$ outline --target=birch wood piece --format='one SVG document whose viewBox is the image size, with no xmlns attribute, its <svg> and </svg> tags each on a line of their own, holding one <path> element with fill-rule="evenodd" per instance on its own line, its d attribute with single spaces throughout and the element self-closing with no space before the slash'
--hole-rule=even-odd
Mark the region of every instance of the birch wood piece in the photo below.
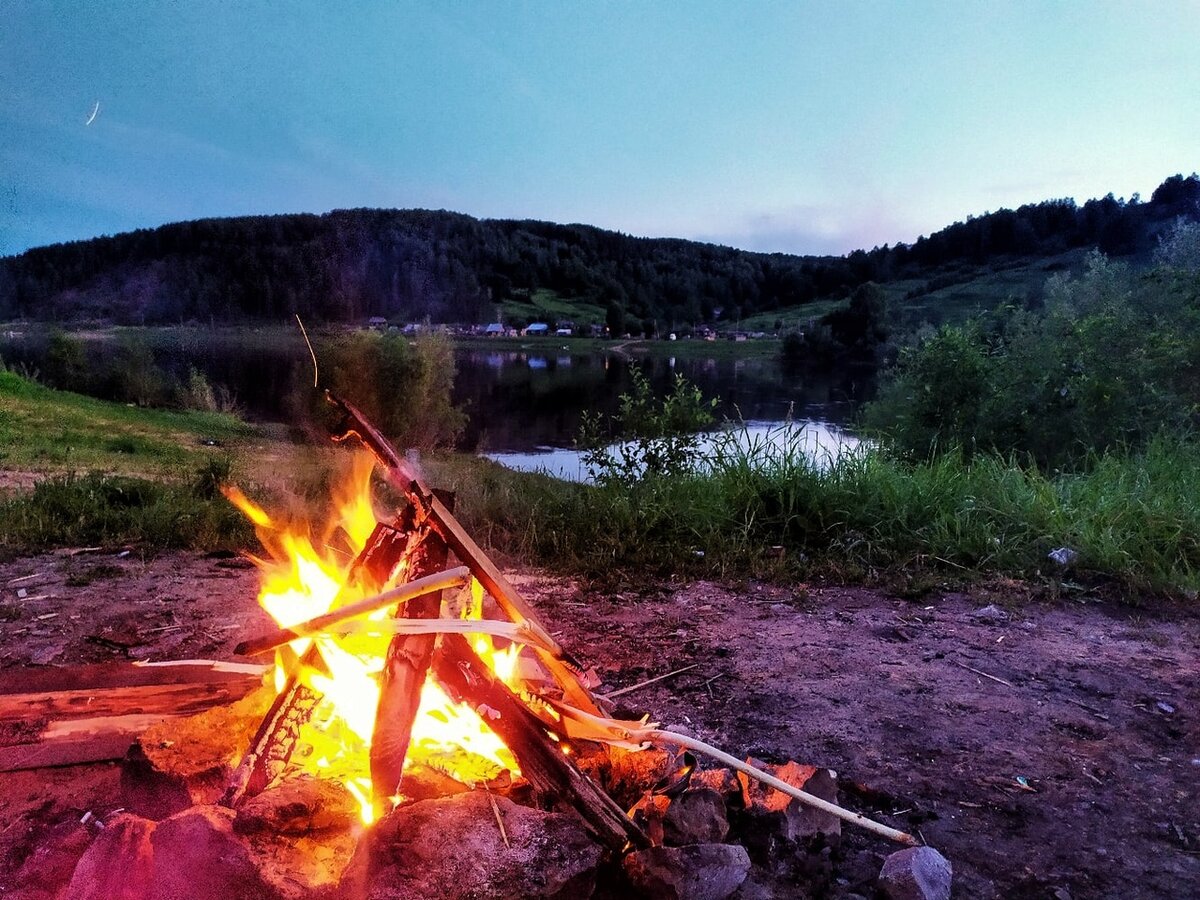
<svg viewBox="0 0 1200 900">
<path fill-rule="evenodd" d="M 465 585 L 470 577 L 469 568 L 462 566 L 449 570 L 431 573 L 387 591 L 371 596 L 290 627 L 281 628 L 269 634 L 239 643 L 233 651 L 239 655 L 255 655 L 273 650 L 299 638 L 334 631 L 333 626 L 393 605 L 399 605 L 441 590 Z M 424 618 L 413 613 L 412 618 Z"/>
</svg>

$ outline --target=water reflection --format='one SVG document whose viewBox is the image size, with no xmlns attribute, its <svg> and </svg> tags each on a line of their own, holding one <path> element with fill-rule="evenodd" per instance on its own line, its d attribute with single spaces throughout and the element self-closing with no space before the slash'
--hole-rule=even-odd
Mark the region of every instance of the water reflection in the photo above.
<svg viewBox="0 0 1200 900">
<path fill-rule="evenodd" d="M 816 468 L 824 469 L 846 453 L 854 452 L 862 443 L 860 439 L 834 424 L 818 421 L 792 422 L 772 422 L 752 421 L 730 425 L 723 430 L 701 434 L 697 454 L 701 469 L 706 468 L 716 449 L 726 456 L 732 451 L 740 453 L 760 467 L 766 468 L 785 463 L 793 464 L 801 457 Z M 592 482 L 580 451 L 564 447 L 540 447 L 530 451 L 486 452 L 481 455 L 517 471 L 538 472 L 569 481 Z"/>
<path fill-rule="evenodd" d="M 707 396 L 719 397 L 718 419 L 751 422 L 751 429 L 792 419 L 816 429 L 841 429 L 870 388 L 870 381 L 845 373 L 818 375 L 785 372 L 773 356 L 735 359 L 724 356 L 694 356 L 671 348 L 673 355 L 633 357 L 615 352 L 576 352 L 569 343 L 560 346 L 478 345 L 457 349 L 454 403 L 467 411 L 468 423 L 458 447 L 462 450 L 492 454 L 541 455 L 541 464 L 551 468 L 578 466 L 572 455 L 551 452 L 571 449 L 584 412 L 615 413 L 620 395 L 631 388 L 633 368 L 641 368 L 656 393 L 666 395 L 678 374 L 687 378 Z M 298 392 L 310 391 L 311 363 L 302 342 L 245 329 L 158 331 L 141 335 L 153 353 L 154 363 L 185 384 L 191 369 L 200 370 L 213 385 L 228 388 L 247 417 L 255 421 L 294 422 L 299 407 L 294 399 Z M 45 343 L 17 333 L 0 338 L 0 356 L 9 364 L 37 370 L 44 364 Z M 85 341 L 93 372 L 117 351 L 117 342 L 101 333 Z M 379 379 L 379 373 L 363 372 L 362 379 Z"/>
</svg>

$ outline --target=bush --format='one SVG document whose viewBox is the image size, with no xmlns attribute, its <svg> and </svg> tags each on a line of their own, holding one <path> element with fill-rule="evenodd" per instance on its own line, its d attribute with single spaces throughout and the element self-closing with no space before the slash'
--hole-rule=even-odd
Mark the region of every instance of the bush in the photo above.
<svg viewBox="0 0 1200 900">
<path fill-rule="evenodd" d="M 619 413 L 609 418 L 594 414 L 585 414 L 577 440 L 591 478 L 600 485 L 617 484 L 627 487 L 660 478 L 677 476 L 694 471 L 699 462 L 697 432 L 713 423 L 717 399 L 705 400 L 700 390 L 678 374 L 669 394 L 660 401 L 654 397 L 648 378 L 636 367 L 632 372 L 632 390 L 619 396 Z"/>
<path fill-rule="evenodd" d="M 1200 285 L 1159 269 L 1140 276 L 1094 252 L 1080 278 L 1052 276 L 1047 286 L 1047 311 L 1040 315 L 1008 308 L 994 319 L 962 327 L 944 327 L 902 354 L 899 365 L 863 416 L 867 427 L 885 437 L 893 449 L 908 459 L 926 459 L 950 445 L 969 455 L 979 450 L 1018 455 L 1047 469 L 1084 466 L 1095 453 L 1118 448 L 1140 449 L 1161 432 L 1187 434 L 1200 420 Z"/>
<path fill-rule="evenodd" d="M 356 406 L 397 446 L 429 449 L 452 445 L 465 425 L 465 414 L 453 406 L 451 394 L 455 372 L 453 349 L 448 339 L 440 334 L 422 334 L 411 344 L 399 334 L 354 331 L 321 343 L 317 348 L 322 385 Z M 307 373 L 302 373 L 292 393 L 292 408 L 326 426 L 331 425 L 331 411 L 318 391 L 314 390 Z"/>
</svg>

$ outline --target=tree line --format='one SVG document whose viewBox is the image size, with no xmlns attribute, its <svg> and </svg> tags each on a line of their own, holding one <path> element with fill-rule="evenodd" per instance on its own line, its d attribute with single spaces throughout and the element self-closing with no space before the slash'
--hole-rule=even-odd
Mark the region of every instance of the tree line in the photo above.
<svg viewBox="0 0 1200 900">
<path fill-rule="evenodd" d="M 302 214 L 196 220 L 95 239 L 37 248 L 0 260 L 0 318 L 23 317 L 46 320 L 104 319 L 128 325 L 279 320 L 297 313 L 311 321 L 354 321 L 376 316 L 406 321 L 480 322 L 493 320 L 497 304 L 526 298 L 541 288 L 603 308 L 610 328 L 620 332 L 630 323 L 656 322 L 663 326 L 724 322 L 820 300 L 845 298 L 865 283 L 926 276 L 950 264 L 984 264 L 1003 257 L 1046 255 L 1091 245 L 1114 257 L 1148 253 L 1169 224 L 1180 216 L 1197 217 L 1200 176 L 1167 178 L 1148 200 L 1107 197 L 1078 205 L 1072 200 L 1052 200 L 969 218 L 912 243 L 856 251 L 841 258 L 758 253 L 679 239 L 640 238 L 588 226 L 512 220 L 482 220 L 446 211 L 353 209 L 320 215 Z"/>
</svg>

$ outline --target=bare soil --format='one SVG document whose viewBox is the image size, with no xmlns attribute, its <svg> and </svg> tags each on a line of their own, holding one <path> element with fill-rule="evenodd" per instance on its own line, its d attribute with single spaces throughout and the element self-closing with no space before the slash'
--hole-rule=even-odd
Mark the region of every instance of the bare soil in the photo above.
<svg viewBox="0 0 1200 900">
<path fill-rule="evenodd" d="M 563 642 L 600 672 L 609 691 L 696 663 L 696 668 L 619 698 L 621 703 L 739 754 L 829 766 L 840 772 L 844 804 L 923 837 L 953 861 L 957 896 L 975 898 L 1200 897 L 1200 618 L 1185 608 L 1151 604 L 1141 608 L 1033 598 L 1024 584 L 1004 583 L 906 600 L 877 589 L 812 585 L 660 583 L 601 590 L 553 577 L 520 572 L 514 576 Z M 0 563 L 0 669 L 128 659 L 230 657 L 236 640 L 267 625 L 254 600 L 258 576 L 241 559 L 175 554 L 142 561 L 136 554 L 60 553 Z M 27 856 L 88 809 L 103 814 L 119 804 L 116 764 L 104 764 L 0 775 L 0 895 Z M 846 828 L 842 884 L 834 893 L 871 892 L 864 882 L 892 847 Z"/>
</svg>

